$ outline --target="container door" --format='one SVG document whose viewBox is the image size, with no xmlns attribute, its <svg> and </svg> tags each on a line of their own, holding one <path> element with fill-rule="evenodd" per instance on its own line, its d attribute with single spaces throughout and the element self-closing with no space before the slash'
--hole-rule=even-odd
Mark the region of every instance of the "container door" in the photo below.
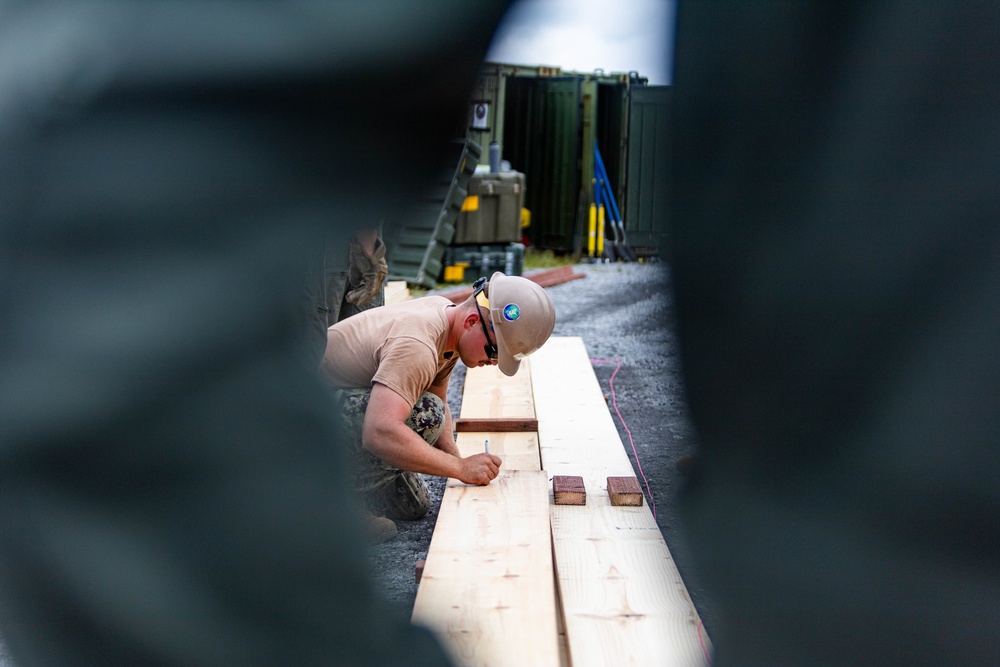
<svg viewBox="0 0 1000 667">
<path fill-rule="evenodd" d="M 670 86 L 636 86 L 631 89 L 628 153 L 628 175 L 623 215 L 629 243 L 640 256 L 655 253 L 666 260 L 669 254 L 668 231 L 670 198 L 669 187 L 670 116 L 671 90 Z"/>
<path fill-rule="evenodd" d="M 525 231 L 529 241 L 538 247 L 567 252 L 579 252 L 583 238 L 580 226 L 578 195 L 580 191 L 580 77 L 511 77 L 506 80 L 503 158 L 511 163 L 513 169 L 525 173 L 525 207 L 531 211 L 531 226 Z"/>
<path fill-rule="evenodd" d="M 625 196 L 629 88 L 627 84 L 619 82 L 613 83 L 601 82 L 598 87 L 598 117 L 596 138 L 616 201 L 621 213 L 625 215 Z"/>
</svg>

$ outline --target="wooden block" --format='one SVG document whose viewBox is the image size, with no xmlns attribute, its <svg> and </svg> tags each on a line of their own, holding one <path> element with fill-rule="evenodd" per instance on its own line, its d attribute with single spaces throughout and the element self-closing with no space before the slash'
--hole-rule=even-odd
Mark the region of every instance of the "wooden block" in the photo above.
<svg viewBox="0 0 1000 667">
<path fill-rule="evenodd" d="M 416 562 L 415 569 L 415 581 L 418 585 L 420 583 L 426 561 L 422 559 Z"/>
<path fill-rule="evenodd" d="M 553 479 L 554 502 L 558 505 L 586 505 L 586 496 L 585 485 L 582 477 L 578 476 L 555 475 Z"/>
<path fill-rule="evenodd" d="M 638 481 L 635 477 L 607 477 L 607 488 L 612 506 L 643 506 L 643 496 Z"/>
<path fill-rule="evenodd" d="M 455 420 L 455 432 L 530 432 L 538 430 L 538 420 L 533 418 L 460 418 Z"/>
</svg>

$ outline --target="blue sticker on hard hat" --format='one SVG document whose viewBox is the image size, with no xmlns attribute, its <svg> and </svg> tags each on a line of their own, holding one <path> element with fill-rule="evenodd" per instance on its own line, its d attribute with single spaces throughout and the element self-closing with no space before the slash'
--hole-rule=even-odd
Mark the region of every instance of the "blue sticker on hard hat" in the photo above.
<svg viewBox="0 0 1000 667">
<path fill-rule="evenodd" d="M 515 304 L 511 303 L 504 307 L 502 313 L 504 318 L 508 321 L 514 321 L 518 319 L 520 315 L 520 311 L 519 307 Z"/>
</svg>

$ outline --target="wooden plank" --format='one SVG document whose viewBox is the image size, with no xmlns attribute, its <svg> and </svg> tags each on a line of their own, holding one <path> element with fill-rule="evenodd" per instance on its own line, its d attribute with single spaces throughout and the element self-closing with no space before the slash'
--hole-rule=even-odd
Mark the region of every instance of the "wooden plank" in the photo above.
<svg viewBox="0 0 1000 667">
<path fill-rule="evenodd" d="M 537 432 L 458 432 L 457 445 L 462 456 L 484 451 L 484 440 L 489 439 L 491 453 L 503 459 L 500 476 L 486 487 L 468 486 L 454 479 L 448 480 L 422 576 L 412 621 L 431 626 L 457 665 L 535 665 L 551 667 L 566 665 L 564 635 L 559 634 L 550 524 L 548 520 L 548 477 L 540 469 Z M 463 418 L 534 419 L 529 367 L 523 363 L 521 372 L 510 379 L 494 368 L 470 369 L 466 374 L 462 411 Z"/>
<path fill-rule="evenodd" d="M 559 664 L 556 608 L 549 527 L 547 475 L 542 471 L 508 470 L 487 486 L 450 485 L 445 492 L 414 606 L 412 622 L 431 628 L 457 665 L 524 666 L 535 665 L 549 667 Z"/>
<path fill-rule="evenodd" d="M 556 607 L 557 611 L 556 615 L 558 636 L 559 654 L 559 667 L 571 667 L 568 645 L 565 626 L 565 621 L 561 601 L 561 594 L 559 588 L 559 583 L 558 574 L 554 572 L 554 586 L 556 594 Z M 553 545 L 553 554 L 554 552 L 554 543 Z"/>
<path fill-rule="evenodd" d="M 495 366 L 467 370 L 461 412 L 462 418 L 493 418 L 508 417 L 535 418 L 534 402 L 531 382 L 530 359 L 523 359 L 519 371 L 512 377 L 505 376 Z M 539 470 L 541 466 L 538 445 L 537 434 L 493 433 L 489 435 L 491 451 L 503 459 L 503 470 L 521 469 Z M 559 652 L 559 660 L 555 665 L 566 667 L 570 666 L 564 625 L 560 606 L 554 602 L 556 610 Z M 480 450 L 479 434 L 475 437 L 463 433 L 458 435 L 458 447 L 464 456 Z M 554 589 L 558 583 L 553 572 Z M 551 530 L 549 537 L 551 545 Z"/>
<path fill-rule="evenodd" d="M 511 377 L 504 376 L 496 366 L 471 368 L 466 371 L 460 418 L 518 418 L 535 419 L 535 414 L 531 382 L 530 359 L 522 360 L 518 373 Z"/>
<path fill-rule="evenodd" d="M 659 531 L 636 516 L 642 508 L 612 507 L 606 496 L 593 495 L 585 513 L 574 507 L 556 506 L 551 507 L 554 550 L 571 661 L 574 667 L 606 665 L 654 665 L 702 667 L 708 664 L 709 641 L 701 636 L 701 623 Z"/>
<path fill-rule="evenodd" d="M 538 424 L 537 419 L 531 418 L 457 418 L 454 423 L 454 431 L 459 432 L 512 432 L 537 431 Z"/>
<path fill-rule="evenodd" d="M 406 281 L 388 281 L 383 286 L 384 303 L 388 305 L 405 301 L 410 299 L 410 295 Z"/>
<path fill-rule="evenodd" d="M 488 437 L 490 452 L 502 459 L 501 470 L 541 470 L 538 446 L 538 437 L 536 432 L 512 432 L 510 433 L 459 433 L 457 439 L 457 445 L 462 456 L 469 456 L 484 451 L 484 442 Z M 450 484 L 455 480 L 449 480 Z"/>
<path fill-rule="evenodd" d="M 555 475 L 552 479 L 554 503 L 558 505 L 586 505 L 586 492 L 583 478 L 579 476 Z"/>
<path fill-rule="evenodd" d="M 531 370 L 543 468 L 551 474 L 579 474 L 591 490 L 586 513 L 577 507 L 554 505 L 550 508 L 557 577 L 572 667 L 607 665 L 648 665 L 698 667 L 709 664 L 709 645 L 697 614 L 649 507 L 613 507 L 607 494 L 592 493 L 596 489 L 606 489 L 608 476 L 635 476 L 610 415 L 581 338 L 554 337 L 532 356 Z"/>
<path fill-rule="evenodd" d="M 502 470 L 541 470 L 541 465 L 538 447 L 537 429 L 531 384 L 530 363 L 527 359 L 522 362 L 518 373 L 511 377 L 502 374 L 496 366 L 485 367 L 466 370 L 460 420 L 495 419 L 509 419 L 534 420 L 536 427 L 532 432 L 459 432 L 457 438 L 458 447 L 463 457 L 484 451 L 484 443 L 488 438 L 491 452 L 503 459 Z"/>
<path fill-rule="evenodd" d="M 643 505 L 643 495 L 637 479 L 631 476 L 613 476 L 607 478 L 607 486 L 608 494 L 611 505 L 616 506 L 639 506 Z"/>
<path fill-rule="evenodd" d="M 552 274 L 544 275 L 534 275 L 531 279 L 542 287 L 550 287 L 574 280 L 585 278 L 586 274 L 574 270 L 571 265 L 567 265 L 558 269 L 554 269 Z"/>
</svg>

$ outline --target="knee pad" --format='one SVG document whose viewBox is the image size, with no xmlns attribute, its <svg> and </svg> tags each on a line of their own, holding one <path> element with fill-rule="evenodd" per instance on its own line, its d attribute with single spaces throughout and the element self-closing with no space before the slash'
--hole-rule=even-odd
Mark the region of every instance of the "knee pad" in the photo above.
<svg viewBox="0 0 1000 667">
<path fill-rule="evenodd" d="M 438 438 L 443 428 L 446 412 L 446 407 L 444 401 L 434 394 L 429 392 L 424 392 L 419 398 L 406 424 L 416 432 L 429 444 L 433 444 Z"/>
</svg>

